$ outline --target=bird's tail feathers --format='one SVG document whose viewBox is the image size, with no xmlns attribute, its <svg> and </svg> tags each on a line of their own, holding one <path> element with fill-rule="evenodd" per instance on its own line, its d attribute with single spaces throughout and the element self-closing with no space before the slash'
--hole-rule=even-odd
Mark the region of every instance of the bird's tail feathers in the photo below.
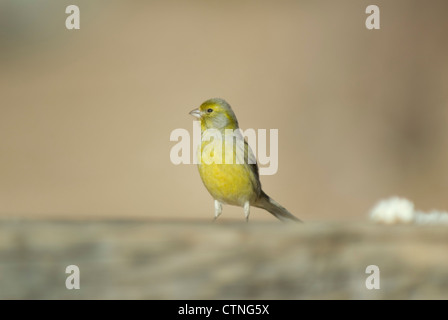
<svg viewBox="0 0 448 320">
<path fill-rule="evenodd" d="M 261 208 L 266 210 L 275 216 L 275 217 L 284 222 L 292 222 L 290 221 L 298 222 L 302 222 L 301 220 L 297 218 L 287 210 L 278 203 L 271 198 L 262 191 L 262 194 L 254 205 L 256 207 Z"/>
</svg>

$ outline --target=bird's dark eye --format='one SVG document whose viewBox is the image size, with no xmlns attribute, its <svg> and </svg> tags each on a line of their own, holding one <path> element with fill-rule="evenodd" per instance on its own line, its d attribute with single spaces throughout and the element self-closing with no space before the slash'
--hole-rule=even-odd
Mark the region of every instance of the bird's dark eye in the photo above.
<svg viewBox="0 0 448 320">
<path fill-rule="evenodd" d="M 213 112 L 213 109 L 209 108 L 210 109 L 207 109 L 208 114 L 209 113 Z"/>
</svg>

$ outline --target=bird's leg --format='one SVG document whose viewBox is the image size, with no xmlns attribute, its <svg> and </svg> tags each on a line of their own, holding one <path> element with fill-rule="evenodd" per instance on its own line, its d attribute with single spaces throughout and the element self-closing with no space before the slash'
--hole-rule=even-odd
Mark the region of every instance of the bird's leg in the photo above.
<svg viewBox="0 0 448 320">
<path fill-rule="evenodd" d="M 249 201 L 246 201 L 244 204 L 244 210 L 246 221 L 247 222 L 249 221 L 250 209 L 250 205 Z"/>
<path fill-rule="evenodd" d="M 222 205 L 220 201 L 216 200 L 214 202 L 215 211 L 215 215 L 213 221 L 217 221 L 215 220 L 221 215 L 222 211 Z"/>
</svg>

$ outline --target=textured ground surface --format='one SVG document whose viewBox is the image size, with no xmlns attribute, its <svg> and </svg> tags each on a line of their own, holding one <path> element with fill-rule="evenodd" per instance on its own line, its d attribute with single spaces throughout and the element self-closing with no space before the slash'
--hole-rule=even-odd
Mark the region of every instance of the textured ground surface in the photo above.
<svg viewBox="0 0 448 320">
<path fill-rule="evenodd" d="M 304 225 L 285 225 L 277 223 L 260 223 L 224 222 L 213 224 L 205 222 L 176 222 L 120 221 L 99 222 L 37 221 L 5 221 L 0 222 L 0 298 L 25 299 L 232 299 L 334 299 L 402 299 L 448 299 L 448 227 L 385 226 L 354 223 L 311 223 Z M 80 269 L 80 290 L 67 290 L 65 268 L 69 265 L 77 265 Z M 365 284 L 368 275 L 364 272 L 368 265 L 377 265 L 380 270 L 380 290 L 367 290 Z"/>
</svg>

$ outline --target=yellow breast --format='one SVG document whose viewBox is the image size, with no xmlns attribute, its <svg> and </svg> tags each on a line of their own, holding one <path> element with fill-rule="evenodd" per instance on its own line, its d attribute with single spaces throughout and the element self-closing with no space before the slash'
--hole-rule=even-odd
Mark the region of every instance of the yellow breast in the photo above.
<svg viewBox="0 0 448 320">
<path fill-rule="evenodd" d="M 253 202 L 258 196 L 260 187 L 258 180 L 248 164 L 236 164 L 236 155 L 233 155 L 234 163 L 226 163 L 225 159 L 233 159 L 231 153 L 236 152 L 229 145 L 218 140 L 211 141 L 203 141 L 200 149 L 201 153 L 201 161 L 198 166 L 200 175 L 205 186 L 213 198 L 227 204 L 243 206 L 246 201 Z"/>
</svg>

